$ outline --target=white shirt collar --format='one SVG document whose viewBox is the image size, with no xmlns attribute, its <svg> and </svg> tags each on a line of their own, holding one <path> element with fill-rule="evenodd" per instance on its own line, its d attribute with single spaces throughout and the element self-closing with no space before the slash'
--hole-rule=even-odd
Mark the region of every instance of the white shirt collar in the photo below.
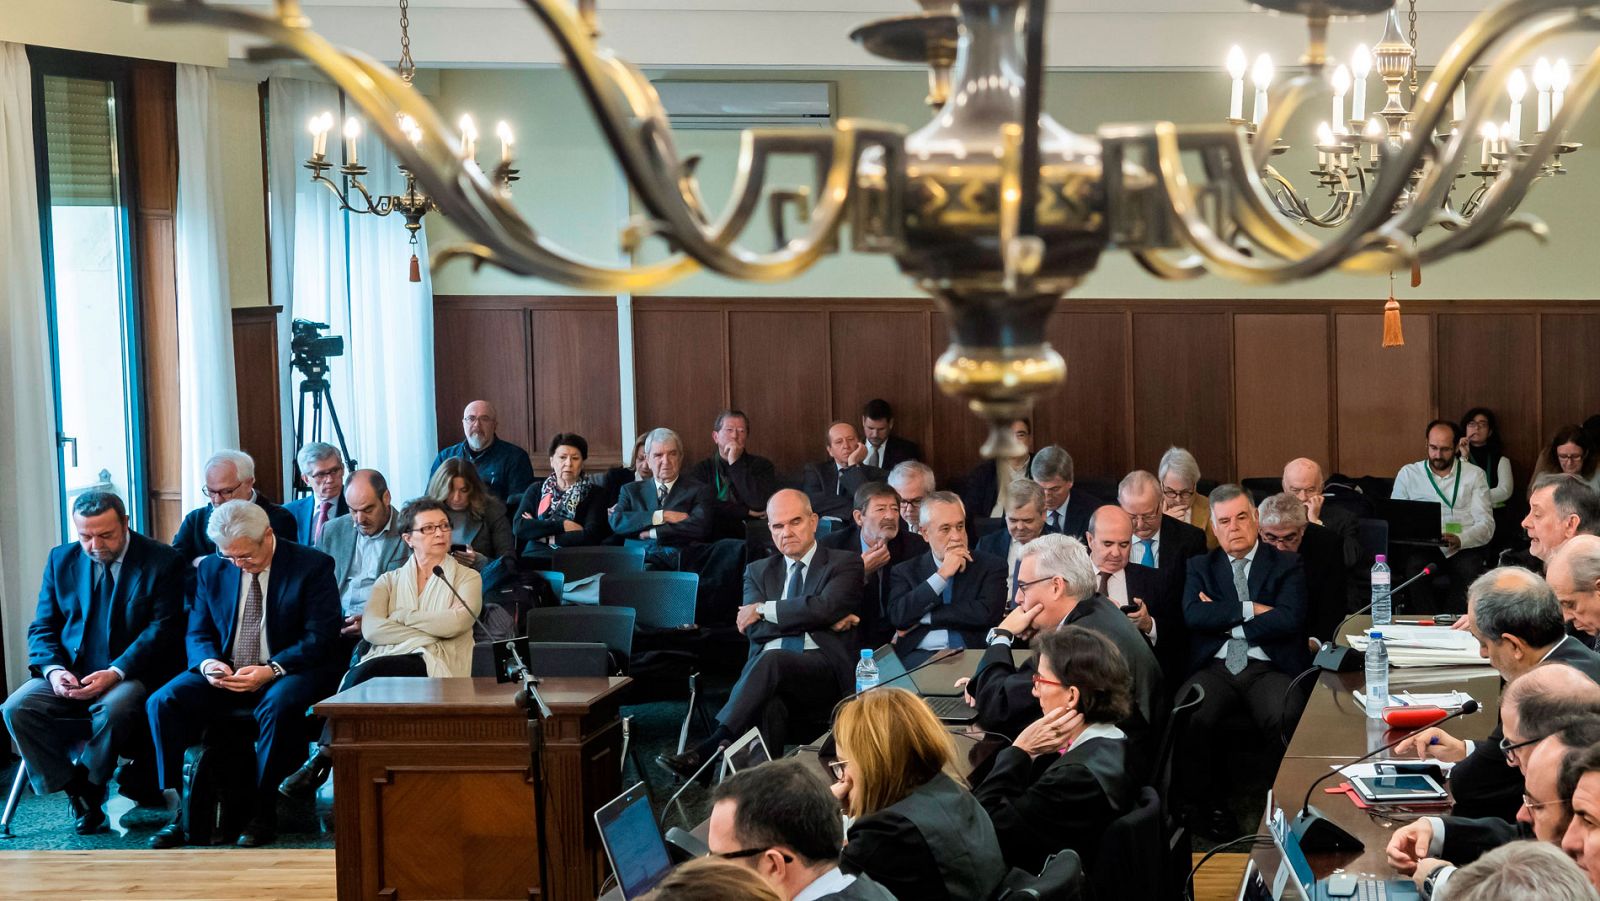
<svg viewBox="0 0 1600 901">
<path fill-rule="evenodd" d="M 1100 738 L 1117 739 L 1126 739 L 1125 733 L 1114 724 L 1104 723 L 1095 723 L 1087 726 L 1072 743 L 1068 748 L 1069 750 L 1087 740 Z"/>
<path fill-rule="evenodd" d="M 810 901 L 843 891 L 855 881 L 856 875 L 846 874 L 836 866 L 820 876 L 794 896 L 793 901 Z"/>
<path fill-rule="evenodd" d="M 1572 640 L 1572 636 L 1568 635 L 1564 635 L 1561 640 L 1554 644 L 1551 648 L 1539 661 L 1541 665 L 1558 649 L 1566 642 Z"/>
<path fill-rule="evenodd" d="M 817 552 L 819 545 L 814 539 L 811 547 L 799 558 L 799 562 L 809 571 L 814 557 Z M 795 561 L 793 558 L 785 557 L 785 573 L 791 570 Z"/>
</svg>

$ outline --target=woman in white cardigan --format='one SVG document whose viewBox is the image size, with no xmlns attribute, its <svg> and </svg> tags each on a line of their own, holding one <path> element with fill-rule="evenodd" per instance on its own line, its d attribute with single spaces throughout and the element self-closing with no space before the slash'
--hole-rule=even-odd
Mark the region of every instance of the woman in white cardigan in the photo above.
<svg viewBox="0 0 1600 901">
<path fill-rule="evenodd" d="M 402 507 L 399 524 L 403 539 L 412 550 L 410 558 L 400 568 L 381 575 L 374 584 L 362 620 L 362 636 L 371 645 L 351 675 L 376 659 L 401 655 L 420 655 L 428 677 L 465 677 L 470 675 L 473 646 L 473 626 L 482 608 L 480 573 L 459 563 L 450 555 L 451 527 L 448 512 L 442 503 L 430 498 L 418 498 Z"/>
<path fill-rule="evenodd" d="M 474 625 L 482 607 L 481 576 L 470 567 L 457 563 L 449 553 L 451 529 L 447 508 L 438 501 L 424 496 L 401 507 L 398 525 L 403 539 L 412 551 L 409 558 L 400 568 L 381 574 L 374 584 L 361 621 L 363 639 L 370 646 L 340 682 L 340 691 L 379 676 L 444 677 L 470 677 Z M 305 764 L 281 783 L 279 791 L 290 798 L 310 798 L 331 773 L 330 734 L 326 727 L 317 748 Z M 432 571 L 439 566 L 443 578 Z"/>
</svg>

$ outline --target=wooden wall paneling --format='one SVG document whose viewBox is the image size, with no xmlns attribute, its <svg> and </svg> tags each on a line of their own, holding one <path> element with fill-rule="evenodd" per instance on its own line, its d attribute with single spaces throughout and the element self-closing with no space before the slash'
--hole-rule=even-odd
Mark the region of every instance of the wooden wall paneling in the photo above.
<svg viewBox="0 0 1600 901">
<path fill-rule="evenodd" d="M 688 466 L 710 455 L 715 448 L 710 438 L 715 414 L 727 404 L 725 387 L 728 347 L 722 310 L 676 310 L 666 307 L 645 306 L 636 300 L 633 314 L 636 423 L 641 434 L 659 426 L 676 430 L 685 442 Z M 750 443 L 751 451 L 769 457 L 775 445 L 775 433 L 767 431 L 769 423 L 756 421 Z M 746 410 L 752 418 L 761 415 L 753 410 Z"/>
<path fill-rule="evenodd" d="M 1128 351 L 1124 315 L 1116 313 L 1083 313 L 1057 310 L 1047 324 L 1047 339 L 1067 363 L 1066 383 L 1061 389 L 1035 403 L 1035 447 L 1058 443 L 1072 455 L 1077 476 L 1119 480 L 1130 468 L 1132 453 L 1126 426 L 1130 413 L 1125 400 L 1127 393 L 1127 371 L 1124 364 Z"/>
<path fill-rule="evenodd" d="M 1304 455 L 1317 461 L 1327 473 L 1331 458 L 1329 395 L 1325 387 L 1329 371 L 1329 323 L 1325 314 L 1239 314 L 1233 315 L 1235 408 L 1234 435 L 1239 478 L 1278 476 L 1287 461 Z"/>
<path fill-rule="evenodd" d="M 234 354 L 239 408 L 240 448 L 256 460 L 256 482 L 268 496 L 276 495 L 278 486 L 284 484 L 285 463 L 282 453 L 282 408 L 279 395 L 279 369 L 277 317 L 283 310 L 280 306 L 237 307 L 233 311 Z M 280 502 L 287 499 L 273 497 Z"/>
<path fill-rule="evenodd" d="M 1539 375 L 1533 349 L 1538 338 L 1534 313 L 1487 314 L 1442 312 L 1437 315 L 1437 390 L 1438 416 L 1458 421 L 1468 408 L 1484 405 L 1495 412 L 1506 455 L 1512 461 L 1515 479 L 1525 483 L 1541 444 L 1537 396 Z"/>
<path fill-rule="evenodd" d="M 1134 379 L 1135 409 L 1135 463 L 1154 472 L 1163 452 L 1171 445 L 1183 446 L 1195 455 L 1205 478 L 1224 480 L 1236 476 L 1232 450 L 1231 340 L 1226 313 L 1134 313 L 1134 343 L 1131 351 L 1137 361 Z"/>
<path fill-rule="evenodd" d="M 1541 426 L 1537 448 L 1540 452 L 1557 430 L 1567 424 L 1580 424 L 1590 416 L 1600 412 L 1600 316 L 1591 311 L 1582 313 L 1555 312 L 1542 314 L 1540 327 Z M 1517 474 L 1517 479 L 1525 484 L 1532 470 L 1531 460 Z"/>
<path fill-rule="evenodd" d="M 746 411 L 752 419 L 752 449 L 773 460 L 781 476 L 798 475 L 805 463 L 823 459 L 826 433 L 833 405 L 828 394 L 829 337 L 825 311 L 769 311 L 729 310 L 727 339 L 731 405 Z M 710 420 L 703 425 L 709 440 Z"/>
<path fill-rule="evenodd" d="M 938 485 L 941 489 L 952 487 L 954 481 L 965 477 L 980 461 L 979 449 L 988 436 L 988 427 L 969 410 L 964 401 L 948 396 L 931 384 L 933 365 L 951 344 L 948 321 L 943 313 L 935 312 L 929 317 L 929 377 L 930 385 L 932 436 L 924 446 L 926 461 L 936 472 Z"/>
<path fill-rule="evenodd" d="M 926 312 L 907 311 L 881 312 L 830 311 L 831 417 L 859 424 L 861 407 L 872 398 L 883 398 L 891 404 L 895 413 L 896 433 L 927 447 L 932 437 L 930 385 L 932 369 Z"/>
<path fill-rule="evenodd" d="M 1406 345 L 1394 348 L 1381 347 L 1382 314 L 1376 313 L 1340 313 L 1335 316 L 1335 349 L 1338 387 L 1336 415 L 1339 419 L 1337 458 L 1332 467 L 1345 475 L 1392 477 L 1403 464 L 1422 459 L 1425 452 L 1424 428 L 1435 411 L 1432 358 L 1433 329 L 1429 314 L 1404 314 L 1401 319 Z"/>
<path fill-rule="evenodd" d="M 533 426 L 528 449 L 541 473 L 547 468 L 544 459 L 550 437 L 559 432 L 577 432 L 589 442 L 589 470 L 616 465 L 622 456 L 619 376 L 616 308 L 596 304 L 582 309 L 530 310 Z"/>
<path fill-rule="evenodd" d="M 434 341 L 436 366 L 436 404 L 438 439 L 442 447 L 461 442 L 464 433 L 460 415 L 468 403 L 480 399 L 488 400 L 497 408 L 497 434 L 527 449 L 539 444 L 533 430 L 528 314 L 524 308 L 435 301 Z"/>
<path fill-rule="evenodd" d="M 134 191 L 132 212 L 138 289 L 137 323 L 140 378 L 143 396 L 147 520 L 139 525 L 148 534 L 164 540 L 175 534 L 185 511 L 182 506 L 181 400 L 177 363 L 179 355 L 175 263 L 174 215 L 176 200 L 177 156 L 174 65 L 139 61 L 131 66 L 131 145 L 128 159 Z"/>
</svg>

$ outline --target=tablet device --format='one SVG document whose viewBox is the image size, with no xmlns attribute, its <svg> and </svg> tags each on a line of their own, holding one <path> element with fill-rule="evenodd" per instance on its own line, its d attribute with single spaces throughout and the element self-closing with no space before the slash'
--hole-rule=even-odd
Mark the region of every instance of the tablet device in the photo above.
<svg viewBox="0 0 1600 901">
<path fill-rule="evenodd" d="M 1406 774 L 1387 776 L 1355 776 L 1349 781 L 1363 799 L 1372 802 L 1395 803 L 1440 801 L 1448 799 L 1448 793 L 1430 776 L 1418 774 Z"/>
<path fill-rule="evenodd" d="M 724 751 L 726 774 L 733 774 L 772 760 L 758 729 L 753 727 Z"/>
<path fill-rule="evenodd" d="M 672 862 L 652 809 L 644 783 L 640 782 L 597 811 L 594 815 L 602 843 L 624 898 L 630 901 L 647 893 L 666 876 L 672 867 Z"/>
</svg>

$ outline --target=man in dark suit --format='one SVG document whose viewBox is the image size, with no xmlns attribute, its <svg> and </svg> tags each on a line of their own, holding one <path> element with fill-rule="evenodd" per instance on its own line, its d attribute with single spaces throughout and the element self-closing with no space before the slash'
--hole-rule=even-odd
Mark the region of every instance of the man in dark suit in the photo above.
<svg viewBox="0 0 1600 901">
<path fill-rule="evenodd" d="M 1165 686 L 1179 685 L 1188 674 L 1188 634 L 1182 618 L 1180 588 L 1170 584 L 1159 570 L 1129 562 L 1132 539 L 1132 519 L 1116 505 L 1103 505 L 1090 516 L 1084 539 L 1099 580 L 1097 590 L 1122 611 L 1150 644 L 1161 667 Z"/>
<path fill-rule="evenodd" d="M 1542 579 L 1518 567 L 1500 567 L 1476 579 L 1467 592 L 1472 633 L 1480 642 L 1480 652 L 1509 684 L 1502 696 L 1502 712 L 1509 709 L 1506 700 L 1539 687 L 1543 679 L 1560 679 L 1560 673 L 1540 673 L 1540 679 L 1522 686 L 1522 682 L 1542 664 L 1563 663 L 1595 682 L 1600 682 L 1600 656 L 1566 633 L 1556 595 Z M 1456 738 L 1440 728 L 1427 729 L 1396 747 L 1396 754 L 1410 754 L 1457 763 L 1450 776 L 1456 814 L 1467 817 L 1494 816 L 1509 819 L 1515 815 L 1523 788 L 1523 778 L 1499 747 L 1500 738 L 1522 737 L 1511 717 L 1503 717 L 1487 741 L 1469 743 Z"/>
<path fill-rule="evenodd" d="M 847 875 L 838 868 L 843 836 L 838 803 L 813 765 L 791 758 L 743 770 L 728 777 L 714 789 L 706 842 L 712 856 L 727 856 L 759 873 L 784 901 L 803 896 L 816 901 L 894 901 L 894 896 L 864 874 Z M 763 849 L 759 855 L 744 853 L 753 848 Z"/>
<path fill-rule="evenodd" d="M 885 470 L 865 465 L 867 447 L 861 443 L 854 424 L 840 420 L 831 424 L 828 430 L 826 448 L 829 460 L 806 465 L 803 474 L 803 489 L 817 514 L 844 521 L 849 521 L 855 491 L 864 483 L 884 480 L 887 474 Z"/>
<path fill-rule="evenodd" d="M 1155 475 L 1146 471 L 1138 470 L 1128 474 L 1118 486 L 1118 503 L 1132 519 L 1134 540 L 1130 550 L 1132 562 L 1160 570 L 1172 586 L 1185 585 L 1188 560 L 1206 553 L 1205 530 L 1161 513 L 1162 489 Z"/>
<path fill-rule="evenodd" d="M 1122 612 L 1096 590 L 1099 578 L 1083 544 L 1066 536 L 1046 534 L 1028 544 L 1022 552 L 1017 607 L 990 634 L 988 647 L 966 689 L 978 712 L 978 724 L 985 729 L 1013 737 L 1043 714 L 1033 691 L 1034 661 L 1015 666 L 1011 651 L 1031 636 L 1072 623 L 1101 633 L 1119 648 L 1132 676 L 1133 713 L 1118 726 L 1129 736 L 1130 750 L 1142 764 L 1151 761 L 1156 730 L 1165 719 L 1166 699 L 1159 663 L 1142 635 Z"/>
<path fill-rule="evenodd" d="M 680 477 L 683 457 L 681 438 L 670 429 L 659 428 L 650 432 L 647 443 L 652 479 L 625 484 L 610 517 L 610 525 L 618 540 L 635 538 L 653 541 L 656 547 L 647 553 L 647 561 L 653 568 L 678 569 L 691 561 L 683 560 L 683 551 L 710 538 L 712 526 L 711 494 L 705 485 Z"/>
<path fill-rule="evenodd" d="M 1282 491 L 1302 502 L 1306 509 L 1308 523 L 1326 528 L 1337 539 L 1340 556 L 1346 568 L 1355 566 L 1361 558 L 1361 548 L 1358 529 L 1358 517 L 1349 508 L 1336 505 L 1325 507 L 1325 478 L 1319 463 L 1308 458 L 1298 458 L 1287 463 L 1281 478 Z M 1308 582 L 1312 575 L 1308 570 Z"/>
<path fill-rule="evenodd" d="M 1308 587 L 1307 636 L 1319 643 L 1336 639 L 1334 632 L 1347 615 L 1348 597 L 1346 585 L 1347 568 L 1342 540 L 1330 529 L 1308 522 L 1306 504 L 1294 495 L 1286 492 L 1270 496 L 1263 501 L 1259 509 L 1260 539 L 1280 551 L 1300 556 Z"/>
<path fill-rule="evenodd" d="M 785 745 L 790 719 L 808 723 L 825 721 L 833 705 L 851 689 L 859 645 L 855 634 L 864 573 L 859 553 L 823 548 L 814 540 L 818 519 L 805 495 L 790 488 L 775 493 L 767 507 L 768 524 L 780 554 L 748 564 L 744 578 L 744 605 L 739 608 L 736 625 L 750 642 L 750 656 L 725 705 L 717 715 L 717 727 L 703 744 L 682 754 L 658 756 L 658 762 L 681 777 L 690 777 L 721 745 L 731 742 L 753 726 L 759 726 L 769 747 L 776 753 Z"/>
<path fill-rule="evenodd" d="M 875 398 L 864 404 L 861 413 L 861 424 L 867 450 L 865 464 L 888 472 L 902 462 L 920 460 L 922 456 L 921 448 L 914 442 L 893 433 L 895 422 L 892 408 L 886 400 Z"/>
<path fill-rule="evenodd" d="M 1007 459 L 983 460 L 969 473 L 960 485 L 959 493 L 969 517 L 969 530 L 975 530 L 978 521 L 1004 515 L 1006 499 L 1001 492 L 1018 479 L 1029 478 L 1030 464 L 1033 456 L 1031 449 L 1031 419 L 1025 417 L 1012 421 L 1013 434 L 1022 447 L 1023 454 Z"/>
<path fill-rule="evenodd" d="M 463 413 L 464 440 L 439 451 L 430 468 L 430 477 L 446 459 L 461 457 L 473 464 L 490 492 L 514 509 L 527 488 L 534 483 L 534 473 L 528 451 L 497 436 L 497 413 L 489 401 L 477 400 L 467 405 Z"/>
<path fill-rule="evenodd" d="M 245 848 L 268 844 L 276 839 L 276 787 L 295 768 L 304 752 L 307 738 L 301 727 L 309 705 L 330 693 L 338 677 L 335 654 L 341 618 L 332 558 L 322 552 L 276 537 L 263 511 L 247 502 L 235 501 L 222 505 L 210 519 L 209 534 L 220 552 L 201 563 L 186 638 L 188 668 L 150 696 L 146 708 L 156 749 L 161 783 L 176 814 L 185 749 L 199 740 L 209 722 L 233 711 L 251 711 L 257 724 L 255 807 L 238 843 Z M 184 828 L 176 818 L 149 840 L 152 848 L 171 848 L 186 843 Z"/>
<path fill-rule="evenodd" d="M 1261 732 L 1275 742 L 1298 716 L 1304 700 L 1288 698 L 1289 682 L 1309 664 L 1305 627 L 1307 603 L 1305 576 L 1297 555 L 1281 552 L 1260 541 L 1256 510 L 1249 494 L 1237 485 L 1224 484 L 1210 494 L 1210 517 L 1220 547 L 1188 564 L 1182 611 L 1190 631 L 1192 683 L 1202 685 L 1206 697 L 1194 714 L 1179 759 L 1185 796 L 1197 810 L 1196 828 L 1207 835 L 1224 839 L 1238 834 L 1223 791 L 1226 762 L 1215 738 L 1226 716 L 1242 706 Z M 1181 698 L 1188 691 L 1187 685 L 1176 694 Z"/>
<path fill-rule="evenodd" d="M 342 454 L 338 448 L 325 442 L 314 442 L 302 447 L 296 458 L 302 478 L 311 489 L 310 494 L 282 505 L 294 517 L 297 527 L 293 537 L 296 542 L 311 547 L 316 547 L 320 539 L 324 526 L 333 519 L 347 514 L 349 509 L 343 495 L 345 470 Z"/>
<path fill-rule="evenodd" d="M 768 499 L 776 489 L 777 479 L 771 460 L 746 452 L 750 420 L 742 410 L 722 410 L 715 419 L 712 437 L 717 449 L 716 453 L 695 465 L 688 475 L 689 480 L 708 486 L 712 494 L 713 534 L 719 538 L 745 539 L 747 523 L 761 519 Z"/>
<path fill-rule="evenodd" d="M 231 500 L 248 500 L 262 508 L 275 532 L 291 540 L 298 530 L 294 517 L 285 509 L 268 499 L 255 489 L 255 463 L 249 455 L 235 449 L 216 452 L 208 461 L 204 470 L 205 492 L 211 503 L 190 511 L 183 520 L 172 544 L 184 561 L 192 567 L 198 567 L 201 560 L 215 553 L 216 546 L 209 536 L 208 525 L 214 509 Z M 192 573 L 187 586 L 192 591 Z"/>
<path fill-rule="evenodd" d="M 173 674 L 183 606 L 183 563 L 173 549 L 129 530 L 123 501 L 111 492 L 90 490 L 75 498 L 72 519 L 79 540 L 53 549 L 46 563 L 35 618 L 28 630 L 30 679 L 6 700 L 2 714 L 27 766 L 37 795 L 66 790 L 78 834 L 93 834 L 107 827 L 102 804 L 119 754 L 149 759 L 141 718 L 147 693 Z M 71 758 L 72 741 L 56 731 L 58 720 L 88 718 L 93 732 L 76 762 Z"/>
<path fill-rule="evenodd" d="M 983 647 L 989 629 L 1001 622 L 1006 598 L 1005 571 L 1003 559 L 971 550 L 967 540 L 965 511 L 958 496 L 950 492 L 936 492 L 925 499 L 920 512 L 923 539 L 928 543 L 929 551 L 894 567 L 892 572 L 889 611 L 891 622 L 898 632 L 895 642 L 898 653 L 908 667 L 918 665 L 939 650 Z"/>
<path fill-rule="evenodd" d="M 901 529 L 914 534 L 919 532 L 920 506 L 923 498 L 937 490 L 936 478 L 932 469 L 920 461 L 907 461 L 896 465 L 887 477 L 887 482 L 900 498 Z"/>
<path fill-rule="evenodd" d="M 861 618 L 857 630 L 863 647 L 876 648 L 889 643 L 895 631 L 888 618 L 892 568 L 927 552 L 928 545 L 917 534 L 901 527 L 898 495 L 887 482 L 868 482 L 855 492 L 854 526 L 834 530 L 816 539 L 823 547 L 860 553 L 864 571 L 863 596 L 857 615 Z"/>
<path fill-rule="evenodd" d="M 1016 607 L 1016 583 L 1022 550 L 1027 544 L 1045 532 L 1044 490 L 1030 479 L 1020 479 L 1013 482 L 1008 491 L 1005 527 L 982 537 L 977 544 L 977 550 L 1002 560 L 1005 564 L 1006 582 L 1006 612 Z"/>
<path fill-rule="evenodd" d="M 1052 444 L 1037 452 L 1030 463 L 1030 476 L 1045 492 L 1046 532 L 1057 532 L 1076 538 L 1082 538 L 1091 515 L 1104 502 L 1080 490 L 1075 491 L 1073 487 L 1075 473 L 1073 460 L 1067 450 Z"/>
</svg>

